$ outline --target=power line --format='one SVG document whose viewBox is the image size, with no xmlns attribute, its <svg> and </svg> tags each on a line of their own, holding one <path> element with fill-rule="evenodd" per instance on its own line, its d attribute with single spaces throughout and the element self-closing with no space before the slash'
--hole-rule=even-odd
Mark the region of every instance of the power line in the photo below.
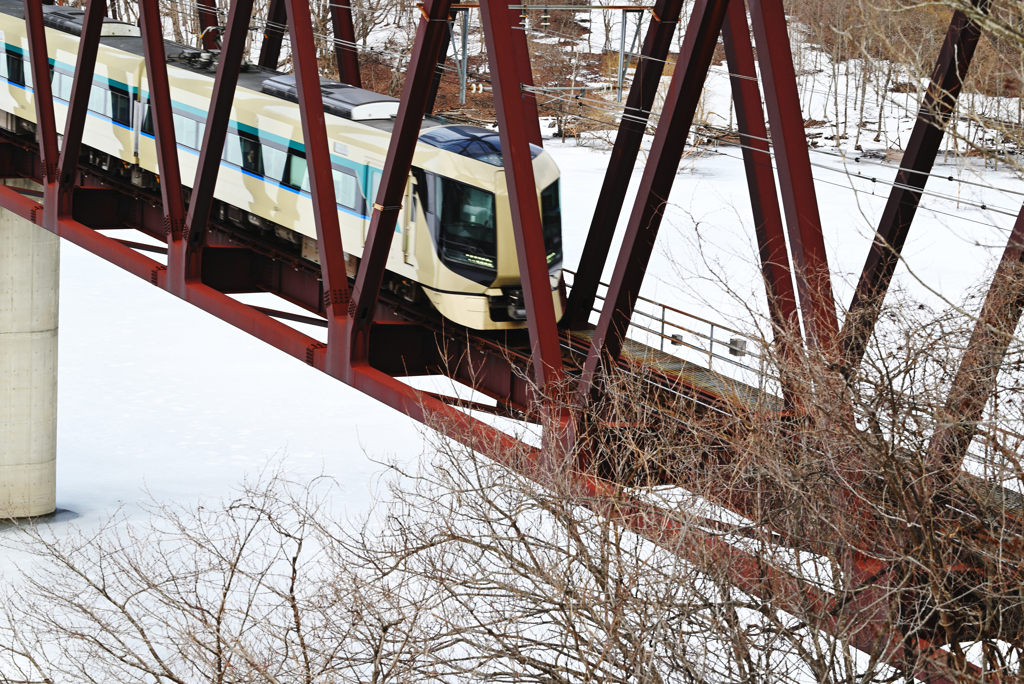
<svg viewBox="0 0 1024 684">
<path fill-rule="evenodd" d="M 532 86 L 524 89 L 548 97 L 548 102 L 556 101 L 582 108 L 586 107 L 619 117 L 620 121 L 626 120 L 645 125 L 658 122 L 659 117 L 651 112 L 643 112 L 639 115 L 629 113 L 624 105 L 597 100 L 586 100 L 581 96 L 571 98 L 540 86 Z M 946 200 L 1013 217 L 1018 214 L 998 207 L 991 207 L 986 203 L 979 203 L 933 191 L 920 189 L 908 185 L 838 170 L 830 166 L 811 162 L 812 166 L 868 181 L 905 189 L 922 195 Z M 400 60 L 408 60 L 408 54 L 382 48 L 370 48 L 351 41 L 344 41 L 326 34 L 314 34 L 315 38 L 334 46 L 352 49 L 365 54 L 387 55 Z M 936 174 L 903 169 L 908 172 L 921 174 L 967 185 L 989 189 L 1014 195 L 1024 196 L 1024 191 L 1000 188 L 990 183 L 982 183 Z M 170 4 L 194 9 L 199 12 L 225 14 L 220 9 L 207 7 L 182 0 L 171 0 Z M 759 80 L 755 77 L 733 73 L 720 67 L 711 67 L 710 71 L 735 78 Z M 272 28 L 283 31 L 288 28 L 285 24 L 267 21 L 262 23 L 263 28 Z M 887 165 L 855 156 L 855 163 L 871 164 L 891 168 Z M 542 30 L 538 33 L 567 38 L 577 37 L 548 30 Z M 442 63 L 436 68 L 449 73 L 457 73 L 457 70 Z M 573 116 L 602 123 L 607 123 L 578 113 Z M 835 154 L 812 148 L 812 151 L 835 158 Z M 477 73 L 470 73 L 475 78 L 489 83 L 487 78 Z M 630 57 L 644 57 L 631 52 Z M 349 9 L 364 10 L 370 9 L 355 7 Z M 704 126 L 708 129 L 717 130 L 711 126 Z M 770 145 L 772 141 L 761 138 Z M 904 106 L 892 100 L 897 106 Z M 587 86 L 580 86 L 582 91 Z M 256 22 L 256 28 L 261 24 Z"/>
</svg>

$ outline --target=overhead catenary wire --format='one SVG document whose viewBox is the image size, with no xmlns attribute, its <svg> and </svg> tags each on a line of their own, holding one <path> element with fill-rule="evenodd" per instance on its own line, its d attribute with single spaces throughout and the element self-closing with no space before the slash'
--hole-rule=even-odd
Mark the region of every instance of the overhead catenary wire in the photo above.
<svg viewBox="0 0 1024 684">
<path fill-rule="evenodd" d="M 933 190 L 917 188 L 913 186 L 857 174 L 848 174 L 893 187 L 899 187 L 925 196 L 934 197 L 1014 217 L 1018 216 L 1017 212 L 957 197 Z M 555 91 L 545 90 L 542 85 L 523 89 L 546 95 L 550 99 L 581 106 L 588 106 L 598 110 L 610 113 L 617 113 L 623 106 L 616 103 L 578 98 L 569 98 Z M 931 174 L 927 175 L 949 181 L 967 184 L 1010 194 L 1024 196 L 1024 191 L 1003 188 L 990 183 L 982 183 L 957 179 L 950 175 Z M 643 124 L 646 120 L 639 116 L 631 115 L 622 112 L 621 118 L 633 120 Z M 812 166 L 835 172 L 842 172 L 831 166 L 811 162 Z M 737 133 L 705 124 L 703 128 L 723 133 Z M 838 156 L 825 150 L 810 148 L 811 151 L 834 158 Z M 646 121 L 657 124 L 658 115 L 651 113 Z M 759 138 L 745 133 L 746 137 L 758 139 L 771 144 L 771 140 L 767 138 Z M 874 163 L 885 168 L 893 168 L 889 165 L 865 160 L 866 163 Z M 853 159 L 859 162 L 863 157 L 857 157 Z M 734 74 L 729 76 L 740 76 Z"/>
<path fill-rule="evenodd" d="M 376 54 L 385 54 L 401 57 L 406 55 L 381 48 L 374 48 L 340 40 L 324 34 L 314 34 L 315 36 L 329 41 L 333 40 L 336 45 L 346 46 L 362 51 L 366 51 Z M 712 65 L 708 71 L 725 75 L 732 78 L 759 81 L 756 76 L 743 75 L 730 72 L 726 69 Z M 540 29 L 532 27 L 530 32 L 562 39 L 577 39 L 577 36 L 558 32 L 547 29 Z M 252 27 L 272 28 L 279 31 L 287 32 L 287 25 L 283 23 L 273 22 L 265 20 L 261 22 L 253 22 Z M 660 59 L 640 53 L 629 52 L 630 59 L 649 60 L 665 64 L 674 63 L 673 59 Z M 169 0 L 169 4 L 198 9 L 198 11 L 210 11 L 210 9 L 186 0 Z M 329 7 L 344 7 L 354 11 L 379 11 L 368 8 L 330 3 Z M 593 11 L 610 9 L 605 6 L 594 6 Z M 226 11 L 217 9 L 218 16 L 226 16 Z M 542 9 L 548 6 L 538 5 L 527 8 Z M 893 104 L 903 109 L 902 104 L 892 100 Z M 938 177 L 944 177 L 938 174 L 929 174 Z"/>
<path fill-rule="evenodd" d="M 558 101 L 581 107 L 588 107 L 617 115 L 622 120 L 628 120 L 642 124 L 658 123 L 658 115 L 647 111 L 647 117 L 640 115 L 627 113 L 627 106 L 600 100 L 585 100 L 580 97 L 570 97 L 561 92 L 568 88 L 575 91 L 576 87 L 560 88 L 556 90 L 542 86 L 522 86 L 525 92 L 548 96 L 549 101 Z M 846 173 L 848 175 L 884 185 L 906 189 L 924 196 L 933 197 L 1006 215 L 1016 217 L 1017 213 L 1005 209 L 934 191 L 873 177 Z M 994 185 L 957 179 L 952 176 L 930 173 L 926 175 L 937 178 L 1012 194 L 1024 196 L 1024 192 L 1000 187 Z M 346 45 L 362 51 L 366 49 L 353 43 L 337 40 L 323 34 L 316 34 L 317 37 L 327 41 L 332 41 L 337 45 Z M 405 57 L 404 53 L 374 49 L 369 49 L 372 54 L 389 54 L 396 57 Z M 811 166 L 834 172 L 843 172 L 830 166 L 811 162 Z M 810 151 L 836 158 L 835 154 L 811 147 Z M 470 72 L 471 76 L 484 82 L 491 82 L 484 75 Z M 451 73 L 457 73 L 456 69 L 439 63 L 438 68 Z M 731 73 L 723 69 L 722 74 L 738 78 L 752 78 L 747 76 Z M 873 164 L 887 168 L 893 168 L 889 165 L 864 159 L 864 163 Z M 704 128 L 725 133 L 734 132 L 705 125 Z M 581 85 L 579 91 L 593 90 L 593 87 Z M 587 116 L 585 119 L 600 123 L 607 123 Z M 864 157 L 854 157 L 853 161 L 860 163 Z M 770 138 L 758 138 L 770 144 Z"/>
<path fill-rule="evenodd" d="M 961 214 L 955 214 L 947 212 L 928 206 L 916 205 L 921 210 L 959 220 L 973 223 L 987 227 L 998 227 L 991 223 L 972 218 Z M 848 190 L 858 194 L 868 194 L 878 198 L 883 197 L 855 187 L 851 184 L 845 185 L 824 179 L 816 176 L 814 181 Z M 891 184 L 875 179 L 867 179 L 862 176 L 846 173 L 848 177 L 863 180 L 873 180 L 884 185 Z M 718 149 L 717 153 L 733 159 L 743 160 Z M 904 206 L 914 206 L 914 203 L 907 201 L 900 201 Z M 752 150 L 757 148 L 740 145 L 735 146 Z M 777 171 L 777 165 L 770 163 L 771 168 Z M 1017 216 L 1008 212 L 998 212 L 1013 216 Z M 1005 233 L 1009 229 L 1002 229 Z M 763 150 L 757 149 L 756 151 L 763 152 Z M 979 208 L 979 205 L 970 205 Z M 832 169 L 841 173 L 838 169 Z M 966 204 L 962 200 L 960 204 Z M 988 211 L 993 210 L 989 207 Z"/>
<path fill-rule="evenodd" d="M 811 161 L 810 165 L 815 168 L 820 168 L 827 171 L 844 175 L 850 178 L 896 188 L 909 190 L 922 196 L 944 200 L 1015 218 L 1019 213 L 999 207 L 992 206 L 986 203 L 976 202 L 931 190 L 921 189 L 891 180 L 851 173 L 847 170 Z M 770 148 L 774 147 L 770 139 L 758 136 L 743 134 L 744 137 L 763 141 L 768 143 Z M 764 153 L 764 150 L 739 143 L 734 143 L 736 147 Z M 706 129 L 722 132 L 739 133 L 734 131 L 728 131 L 711 126 L 705 126 Z M 989 189 L 1000 190 L 993 186 L 983 186 Z M 858 189 L 850 187 L 857 192 L 866 192 Z M 809 151 L 820 151 L 811 147 Z M 882 164 L 886 168 L 893 168 Z"/>
<path fill-rule="evenodd" d="M 962 199 L 930 191 L 919 191 L 915 188 L 882 179 L 867 177 L 824 165 L 811 162 L 813 166 L 846 176 L 850 178 L 891 187 L 904 187 L 927 197 L 931 197 L 983 210 L 1016 218 L 1018 214 L 1004 209 Z M 993 224 L 975 219 L 959 214 L 954 214 L 931 207 L 918 205 L 921 210 L 936 214 L 991 227 Z M 819 177 L 815 181 L 843 188 L 861 194 L 870 194 L 866 191 L 851 185 L 844 185 L 823 179 Z M 729 145 L 744 149 L 765 153 L 763 149 L 739 143 Z M 599 123 L 608 123 L 591 117 L 580 117 Z M 552 97 L 551 100 L 576 101 L 561 97 Z M 768 139 L 755 136 L 744 136 L 765 141 L 771 144 Z M 733 158 L 737 158 L 718 150 L 717 153 Z M 539 105 L 550 109 L 546 102 Z M 773 160 L 771 168 L 778 170 Z M 904 201 L 903 204 L 909 205 L 912 203 Z"/>
<path fill-rule="evenodd" d="M 566 97 L 542 86 L 526 86 L 523 90 L 548 97 L 548 102 L 557 101 L 582 108 L 587 107 L 617 116 L 620 120 L 626 120 L 645 125 L 658 122 L 658 116 L 652 112 L 629 113 L 624 105 L 602 101 L 586 100 L 581 97 Z M 1002 208 L 904 184 L 840 170 L 828 165 L 811 162 L 812 166 L 836 173 L 844 173 L 850 177 L 894 187 L 906 189 L 919 194 L 1014 217 L 1018 214 Z M 352 41 L 345 41 L 326 34 L 314 34 L 315 38 L 332 46 L 352 49 L 362 53 L 391 56 L 397 59 L 408 59 L 407 53 L 375 47 L 364 46 Z M 1024 196 L 1024 191 L 998 187 L 993 184 L 977 182 L 936 173 L 902 169 L 905 171 L 971 186 L 994 190 L 1014 195 Z M 219 16 L 226 15 L 224 11 L 184 0 L 170 0 L 170 4 L 194 9 L 199 12 L 215 13 Z M 730 77 L 758 81 L 756 77 L 733 73 L 724 68 L 711 66 L 710 71 Z M 253 28 L 272 28 L 283 32 L 287 30 L 287 24 L 266 21 L 254 23 Z M 887 164 L 868 159 L 863 156 L 851 158 L 856 163 L 870 164 L 890 168 Z M 560 32 L 533 28 L 534 32 L 561 38 L 574 38 Z M 457 74 L 457 69 L 441 63 L 437 68 L 444 72 Z M 811 151 L 834 158 L 839 155 L 811 147 Z M 481 74 L 470 72 L 472 78 L 489 83 L 488 78 Z M 629 58 L 650 59 L 654 58 L 631 52 Z M 574 116 L 601 123 L 607 123 L 593 118 L 574 114 Z M 367 9 L 343 5 L 350 9 L 358 11 Z M 609 9 L 606 7 L 593 7 L 595 11 Z M 344 6 L 336 3 L 331 3 L 335 8 Z M 655 60 L 667 64 L 668 59 Z M 581 84 L 580 91 L 589 87 Z M 710 126 L 704 126 L 708 129 L 717 130 Z M 539 5 L 534 9 L 544 9 Z"/>
<path fill-rule="evenodd" d="M 954 182 L 961 184 L 997 190 L 1009 194 L 1024 196 L 1024 190 L 1015 190 L 984 183 L 957 178 L 950 174 L 942 174 L 931 172 L 920 171 L 912 169 L 905 169 L 901 167 L 900 170 L 917 175 L 923 175 L 932 178 Z M 851 158 L 850 160 L 856 163 L 880 166 L 887 168 L 892 168 L 889 164 L 861 156 Z M 826 150 L 813 150 L 816 152 L 828 155 L 834 157 L 840 157 L 846 160 L 845 156 L 829 152 Z"/>
</svg>

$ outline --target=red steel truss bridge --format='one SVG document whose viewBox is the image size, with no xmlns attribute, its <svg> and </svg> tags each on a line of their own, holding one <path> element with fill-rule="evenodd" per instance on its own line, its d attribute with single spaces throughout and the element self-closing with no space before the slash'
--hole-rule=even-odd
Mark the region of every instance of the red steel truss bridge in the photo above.
<svg viewBox="0 0 1024 684">
<path fill-rule="evenodd" d="M 695 0 L 689 18 L 680 17 L 684 0 L 656 0 L 589 233 L 561 323 L 554 314 L 530 145 L 542 145 L 525 31 L 518 30 L 520 9 L 500 0 L 480 0 L 479 5 L 508 186 L 529 329 L 499 336 L 459 328 L 383 289 L 386 262 L 424 115 L 431 111 L 448 42 L 448 20 L 462 7 L 447 0 L 425 0 L 368 233 L 358 261 L 347 259 L 341 243 L 309 0 L 272 0 L 258 63 L 276 69 L 285 31 L 289 35 L 316 219 L 319 268 L 216 218 L 213 195 L 253 10 L 253 0 L 232 0 L 225 26 L 219 26 L 213 0 L 199 1 L 203 40 L 221 39 L 212 99 L 191 192 L 186 200 L 179 168 L 158 0 L 139 0 L 140 16 L 159 163 L 159 192 L 147 191 L 91 163 L 83 135 L 106 0 L 88 0 L 64 131 L 56 129 L 41 0 L 24 0 L 36 115 L 35 136 L 2 132 L 0 176 L 35 180 L 43 193 L 0 186 L 0 205 L 419 421 L 444 426 L 460 440 L 533 476 L 560 454 L 570 453 L 581 422 L 602 392 L 602 372 L 611 367 L 638 369 L 653 390 L 670 390 L 709 410 L 732 414 L 752 409 L 799 413 L 802 397 L 783 383 L 781 399 L 655 352 L 626 337 L 631 324 L 670 338 L 664 320 L 637 321 L 638 295 L 716 46 L 724 41 L 770 314 L 777 331 L 803 320 L 803 335 L 779 336 L 775 343 L 782 359 L 817 351 L 852 373 L 863 357 L 981 33 L 964 12 L 955 13 L 843 327 L 837 317 L 782 0 Z M 679 523 L 666 511 L 622 495 L 620 486 L 580 470 L 578 485 L 590 507 L 698 564 L 712 564 L 737 588 L 795 613 L 817 615 L 816 629 L 844 630 L 849 643 L 922 680 L 943 682 L 983 673 L 952 654 L 949 625 L 909 627 L 875 589 L 888 572 L 884 561 L 855 548 L 846 553 L 844 591 L 800 580 L 712 531 Z M 1014 268 L 1024 257 L 1024 210 L 1018 217 L 944 410 L 952 418 L 933 437 L 928 455 L 958 474 L 1024 305 Z M 966 609 L 952 632 L 1022 645 L 1024 622 L 1013 596 L 1021 581 L 1020 546 L 993 567 L 960 555 L 956 571 L 965 583 L 991 580 L 1008 589 L 988 610 L 1005 614 L 995 629 Z M 599 283 L 676 28 L 685 33 L 610 283 Z M 340 80 L 359 86 L 359 62 L 348 0 L 331 4 Z M 493 408 L 414 389 L 399 377 L 443 374 L 497 401 Z M 533 449 L 471 414 L 482 410 L 546 424 L 544 447 Z M 271 293 L 308 311 L 305 317 L 244 304 L 228 295 L 247 292 Z M 165 243 L 166 265 L 137 244 L 105 235 L 109 229 L 134 229 Z M 754 501 L 724 495 L 714 502 L 752 520 Z M 287 324 L 296 321 L 326 326 L 326 345 Z M 973 0 L 975 11 L 987 12 L 989 0 Z M 1020 527 L 1020 509 L 1003 523 Z M 856 516 L 857 501 L 845 502 Z"/>
</svg>

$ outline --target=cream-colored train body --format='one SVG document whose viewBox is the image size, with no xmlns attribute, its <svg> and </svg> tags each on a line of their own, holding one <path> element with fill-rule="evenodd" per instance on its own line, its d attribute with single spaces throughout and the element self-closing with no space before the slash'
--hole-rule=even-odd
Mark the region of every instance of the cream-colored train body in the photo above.
<svg viewBox="0 0 1024 684">
<path fill-rule="evenodd" d="M 506 329 L 526 326 L 509 203 L 496 133 L 473 127 L 444 125 L 440 120 L 424 120 L 388 261 L 387 286 L 411 298 L 426 298 L 445 318 L 474 329 Z M 298 105 L 287 98 L 294 89 L 293 78 L 253 67 L 241 75 L 233 105 L 227 143 L 215 191 L 220 218 L 270 234 L 308 260 L 319 261 Z M 134 27 L 109 21 L 104 26 L 84 139 L 104 167 L 122 165 L 117 170 L 142 186 L 158 172 L 141 41 Z M 365 240 L 372 206 L 389 144 L 397 100 L 324 81 L 326 118 L 343 245 L 347 253 L 360 255 Z M 169 75 L 182 180 L 188 185 L 195 175 L 205 119 L 210 105 L 215 73 L 205 65 L 209 55 L 168 43 Z M 0 41 L 6 54 L 0 56 L 0 127 L 23 131 L 25 122 L 35 122 L 27 44 L 20 0 L 0 0 Z M 65 31 L 82 17 L 78 10 L 47 8 L 47 26 L 60 25 L 64 30 L 46 28 L 58 130 L 63 127 L 78 48 L 78 37 Z M 561 243 L 557 168 L 550 156 L 534 147 L 534 167 L 544 223 L 555 315 L 561 316 Z"/>
</svg>

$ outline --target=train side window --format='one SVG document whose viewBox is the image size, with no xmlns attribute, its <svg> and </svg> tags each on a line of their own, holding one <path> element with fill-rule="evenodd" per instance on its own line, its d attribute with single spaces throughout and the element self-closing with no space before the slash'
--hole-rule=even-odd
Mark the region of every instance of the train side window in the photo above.
<svg viewBox="0 0 1024 684">
<path fill-rule="evenodd" d="M 347 170 L 332 169 L 337 203 L 346 208 L 354 210 L 356 207 L 356 200 L 358 189 L 358 185 L 355 175 Z"/>
<path fill-rule="evenodd" d="M 229 132 L 226 139 L 224 159 L 248 172 L 258 175 L 263 175 L 263 169 L 261 147 L 259 140 L 249 134 Z"/>
<path fill-rule="evenodd" d="M 0 52 L 0 78 L 8 79 L 7 56 L 5 53 Z"/>
<path fill-rule="evenodd" d="M 442 259 L 450 264 L 455 263 L 458 268 L 472 267 L 486 269 L 492 273 L 496 266 L 497 248 L 495 225 L 495 196 L 491 193 L 461 182 L 439 176 L 437 181 L 436 212 L 440 220 L 439 243 Z M 494 277 L 488 274 L 481 282 Z"/>
<path fill-rule="evenodd" d="M 383 171 L 371 169 L 369 173 L 369 192 L 367 196 L 367 203 L 371 205 L 377 202 L 377 197 Z"/>
<path fill-rule="evenodd" d="M 267 145 L 263 145 L 262 148 L 264 171 L 265 176 L 276 181 L 282 181 L 285 176 L 285 168 L 287 164 L 288 154 L 286 151 Z"/>
<path fill-rule="evenodd" d="M 109 99 L 105 90 L 94 83 L 91 87 L 89 100 L 88 109 L 99 114 L 107 116 L 110 116 L 109 103 Z"/>
<path fill-rule="evenodd" d="M 131 114 L 130 99 L 126 91 L 120 89 L 110 88 L 110 116 L 113 121 L 126 125 L 130 125 L 131 121 Z"/>
<path fill-rule="evenodd" d="M 145 107 L 145 112 L 141 128 L 142 133 L 150 135 L 154 135 L 154 131 L 151 108 L 149 103 L 147 100 Z"/>
<path fill-rule="evenodd" d="M 73 84 L 73 77 L 59 72 L 55 72 L 53 82 L 53 94 L 58 98 L 65 101 L 70 101 Z"/>
<path fill-rule="evenodd" d="M 175 138 L 177 143 L 191 149 L 197 149 L 196 136 L 196 122 L 175 112 L 172 116 L 175 134 Z"/>
<path fill-rule="evenodd" d="M 293 150 L 289 154 L 288 158 L 285 184 L 293 188 L 303 190 L 309 192 L 310 188 L 307 167 L 307 163 L 305 157 Z"/>
<path fill-rule="evenodd" d="M 242 166 L 242 155 L 239 137 L 236 133 L 228 132 L 225 142 L 225 150 L 224 159 L 230 163 L 240 167 Z"/>
<path fill-rule="evenodd" d="M 560 208 L 559 187 L 559 182 L 557 180 L 541 192 L 541 206 L 543 235 L 548 264 L 552 264 L 562 260 L 562 228 Z"/>
<path fill-rule="evenodd" d="M 20 56 L 15 54 L 7 53 L 6 55 L 7 77 L 10 82 L 21 85 L 26 85 L 24 62 Z"/>
<path fill-rule="evenodd" d="M 19 67 L 21 74 L 21 83 L 27 87 L 31 88 L 33 85 L 33 76 L 30 63 L 26 55 L 15 56 L 19 63 Z"/>
<path fill-rule="evenodd" d="M 411 171 L 416 181 L 414 188 L 419 204 L 422 208 L 427 220 L 427 224 L 433 232 L 434 229 L 433 204 L 432 198 L 434 194 L 435 175 L 431 173 L 426 172 L 419 168 L 413 167 Z"/>
<path fill-rule="evenodd" d="M 239 134 L 240 149 L 242 157 L 241 161 L 241 165 L 244 170 L 258 175 L 263 175 L 262 150 L 259 141 Z"/>
</svg>

